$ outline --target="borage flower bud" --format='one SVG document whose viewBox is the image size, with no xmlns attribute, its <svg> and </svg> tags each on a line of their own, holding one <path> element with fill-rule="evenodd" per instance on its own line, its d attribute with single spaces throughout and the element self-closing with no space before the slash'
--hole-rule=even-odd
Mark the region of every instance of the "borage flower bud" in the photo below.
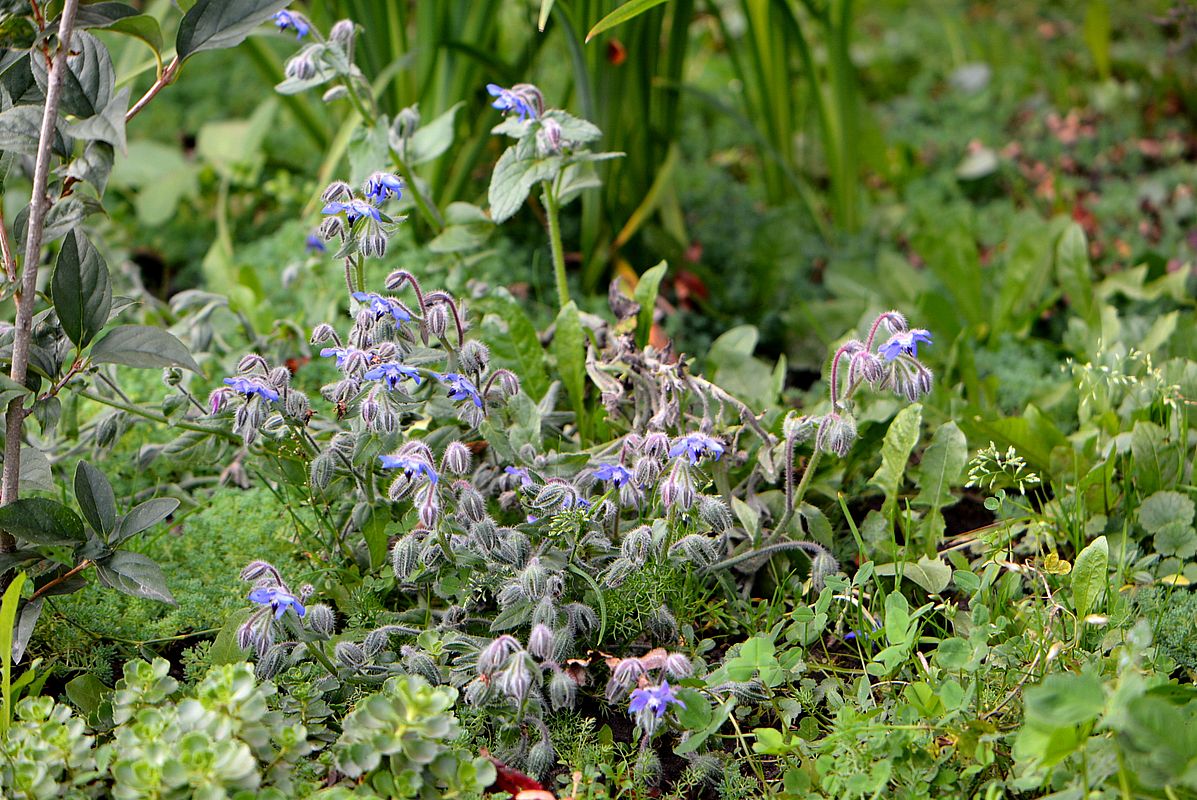
<svg viewBox="0 0 1197 800">
<path fill-rule="evenodd" d="M 720 499 L 704 495 L 699 498 L 698 506 L 700 517 L 715 531 L 721 533 L 731 528 L 733 521 L 731 512 L 727 505 Z"/>
<path fill-rule="evenodd" d="M 552 769 L 556 762 L 556 753 L 549 740 L 541 739 L 537 744 L 533 745 L 528 754 L 526 764 L 529 773 L 538 778 L 542 778 Z"/>
<path fill-rule="evenodd" d="M 338 180 L 329 184 L 321 195 L 321 199 L 325 204 L 338 201 L 352 197 L 352 189 L 348 183 L 344 181 Z"/>
<path fill-rule="evenodd" d="M 330 103 L 349 96 L 349 91 L 346 86 L 339 84 L 326 90 L 323 94 L 321 98 L 323 102 Z"/>
<path fill-rule="evenodd" d="M 320 236 L 326 241 L 330 241 L 334 238 L 340 237 L 344 239 L 345 231 L 344 220 L 338 216 L 331 216 L 325 218 L 321 223 L 318 229 Z"/>
<path fill-rule="evenodd" d="M 658 431 L 652 431 L 643 438 L 642 452 L 646 457 L 660 460 L 664 459 L 670 448 L 670 441 L 668 437 L 665 433 Z"/>
<path fill-rule="evenodd" d="M 527 646 L 527 650 L 534 656 L 542 660 L 547 660 L 551 658 L 554 648 L 554 632 L 545 624 L 538 624 L 533 627 L 530 633 Z"/>
<path fill-rule="evenodd" d="M 522 703 L 527 696 L 532 686 L 533 676 L 527 655 L 523 653 L 517 653 L 508 659 L 507 664 L 494 679 L 495 688 L 502 693 L 518 703 Z"/>
<path fill-rule="evenodd" d="M 334 24 L 329 33 L 329 40 L 340 44 L 348 50 L 352 45 L 356 36 L 358 27 L 355 23 L 348 19 L 343 19 Z"/>
<path fill-rule="evenodd" d="M 443 338 L 446 334 L 449 318 L 449 313 L 446 307 L 442 304 L 436 304 L 427 308 L 424 319 L 424 323 L 430 335 L 436 338 Z"/>
<path fill-rule="evenodd" d="M 271 679 L 281 672 L 286 663 L 287 655 L 286 648 L 280 645 L 276 645 L 267 650 L 265 654 L 260 657 L 255 667 L 255 675 L 259 680 L 266 681 Z"/>
<path fill-rule="evenodd" d="M 329 323 L 320 323 L 314 328 L 311 336 L 310 343 L 314 345 L 318 345 L 330 340 L 334 341 L 338 338 L 335 330 Z"/>
<path fill-rule="evenodd" d="M 549 697 L 553 710 L 559 710 L 573 708 L 576 698 L 577 684 L 569 675 L 559 668 L 554 668 L 549 679 Z"/>
<path fill-rule="evenodd" d="M 302 81 L 308 80 L 316 75 L 317 67 L 309 49 L 305 48 L 285 63 L 284 73 L 287 78 Z"/>
<path fill-rule="evenodd" d="M 354 643 L 346 641 L 342 641 L 337 643 L 334 649 L 334 656 L 337 662 L 344 666 L 357 670 L 364 666 L 367 661 L 367 656 L 360 646 Z"/>
<path fill-rule="evenodd" d="M 433 484 L 429 483 L 423 486 L 418 495 L 419 513 L 420 522 L 425 528 L 434 528 L 440 515 L 440 509 L 439 496 Z"/>
<path fill-rule="evenodd" d="M 799 415 L 792 411 L 787 414 L 783 424 L 783 434 L 785 438 L 797 442 L 802 442 L 809 438 L 817 430 L 818 419 L 807 415 Z"/>
<path fill-rule="evenodd" d="M 815 445 L 821 451 L 842 457 L 846 456 L 857 436 L 856 422 L 850 413 L 833 412 L 826 415 L 821 422 L 816 436 Z"/>
<path fill-rule="evenodd" d="M 690 677 L 694 672 L 693 666 L 689 658 L 681 653 L 674 652 L 667 655 L 664 666 L 665 673 L 670 676 L 679 679 Z"/>
<path fill-rule="evenodd" d="M 489 349 L 483 343 L 476 340 L 470 340 L 461 348 L 459 356 L 461 365 L 465 372 L 473 374 L 485 373 L 489 365 L 490 357 Z"/>
<path fill-rule="evenodd" d="M 519 576 L 520 586 L 525 596 L 534 600 L 538 600 L 546 595 L 548 573 L 541 564 L 539 558 L 532 558 Z"/>
<path fill-rule="evenodd" d="M 330 638 L 335 633 L 335 613 L 331 607 L 322 603 L 314 605 L 307 609 L 308 613 L 306 620 L 311 629 L 324 638 Z"/>
<path fill-rule="evenodd" d="M 290 370 L 285 366 L 280 366 L 269 370 L 266 377 L 267 382 L 277 389 L 282 389 L 290 385 L 292 376 Z"/>
<path fill-rule="evenodd" d="M 484 680 L 480 677 L 470 681 L 467 685 L 465 693 L 465 701 L 467 705 L 477 708 L 484 705 L 491 691 L 490 683 Z"/>
<path fill-rule="evenodd" d="M 471 464 L 471 453 L 465 445 L 459 442 L 451 442 L 446 448 L 442 460 L 442 470 L 452 474 L 463 475 L 469 472 Z"/>
<path fill-rule="evenodd" d="M 392 126 L 392 133 L 401 141 L 407 141 L 419 127 L 421 122 L 421 116 L 417 106 L 413 105 L 404 108 L 399 111 Z"/>
<path fill-rule="evenodd" d="M 458 496 L 458 512 L 468 525 L 482 521 L 486 516 L 486 507 L 484 498 L 475 488 L 464 481 L 460 481 L 456 484 L 461 487 Z"/>
<path fill-rule="evenodd" d="M 311 405 L 307 396 L 299 391 L 293 389 L 288 391 L 284 399 L 283 407 L 286 414 L 292 418 L 306 422 L 311 412 Z"/>
<path fill-rule="evenodd" d="M 621 556 L 638 566 L 643 565 L 647 560 L 652 550 L 652 531 L 648 526 L 642 525 L 625 534 L 621 546 Z"/>
<path fill-rule="evenodd" d="M 373 257 L 380 258 L 384 256 L 386 252 L 388 239 L 386 235 L 380 230 L 374 230 L 368 232 L 358 239 L 358 250 L 364 257 L 369 258 Z"/>
<path fill-rule="evenodd" d="M 543 156 L 558 154 L 562 148 L 562 128 L 556 120 L 550 118 L 542 120 L 536 136 L 537 148 L 539 153 Z"/>
<path fill-rule="evenodd" d="M 414 573 L 418 566 L 418 557 L 420 546 L 420 541 L 415 535 L 409 534 L 396 542 L 392 548 L 391 557 L 393 573 L 398 581 L 405 581 Z"/>
<path fill-rule="evenodd" d="M 249 374 L 254 372 L 269 373 L 269 366 L 263 357 L 255 353 L 248 353 L 239 359 L 237 367 L 238 374 Z"/>
<path fill-rule="evenodd" d="M 697 495 L 690 471 L 689 465 L 685 459 L 676 459 L 667 478 L 660 484 L 660 493 L 662 502 L 667 508 L 676 506 L 686 511 L 694 505 Z"/>
<path fill-rule="evenodd" d="M 637 684 L 640 678 L 645 675 L 646 671 L 641 661 L 636 657 L 622 659 L 614 668 L 606 690 L 606 696 L 609 701 L 613 702 Z"/>
<path fill-rule="evenodd" d="M 480 675 L 491 675 L 500 668 L 509 656 L 522 650 L 520 643 L 513 636 L 504 634 L 491 641 L 487 646 L 480 651 L 477 662 L 477 668 Z"/>
<path fill-rule="evenodd" d="M 208 407 L 210 415 L 216 415 L 225 409 L 230 398 L 234 395 L 233 391 L 225 387 L 221 387 L 214 390 L 209 394 L 208 401 Z"/>
</svg>

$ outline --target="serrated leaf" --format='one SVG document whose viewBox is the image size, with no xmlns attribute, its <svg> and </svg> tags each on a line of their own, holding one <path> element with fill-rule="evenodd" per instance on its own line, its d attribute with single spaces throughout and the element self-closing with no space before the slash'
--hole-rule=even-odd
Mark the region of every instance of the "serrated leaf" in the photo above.
<svg viewBox="0 0 1197 800">
<path fill-rule="evenodd" d="M 149 326 L 123 325 L 113 329 L 91 348 L 91 361 L 98 363 L 112 363 L 143 368 L 162 368 L 176 366 L 200 373 L 199 368 L 183 343 L 167 331 Z"/>
<path fill-rule="evenodd" d="M 1149 533 L 1155 534 L 1166 526 L 1177 524 L 1188 527 L 1192 522 L 1197 508 L 1192 500 L 1184 494 L 1174 491 L 1159 491 L 1144 499 L 1138 510 L 1139 524 Z"/>
<path fill-rule="evenodd" d="M 661 261 L 641 275 L 633 292 L 633 298 L 640 306 L 637 322 L 636 341 L 641 348 L 647 345 L 652 323 L 659 288 L 668 268 L 667 261 Z"/>
<path fill-rule="evenodd" d="M 179 26 L 176 42 L 176 49 L 180 62 L 201 51 L 233 47 L 242 42 L 254 28 L 271 18 L 277 12 L 289 5 L 290 0 L 197 0 L 185 14 Z"/>
<path fill-rule="evenodd" d="M 144 502 L 135 507 L 118 522 L 113 540 L 114 545 L 124 541 L 134 535 L 150 528 L 164 520 L 178 508 L 180 502 L 174 498 L 155 498 Z"/>
<path fill-rule="evenodd" d="M 575 413 L 575 420 L 580 427 L 584 424 L 584 399 L 586 372 L 585 368 L 586 350 L 586 336 L 579 317 L 576 304 L 571 301 L 562 307 L 556 318 L 555 332 L 550 347 L 551 352 L 556 361 L 557 371 L 567 392 Z"/>
<path fill-rule="evenodd" d="M 95 531 L 106 537 L 115 527 L 117 520 L 115 495 L 111 484 L 102 472 L 84 461 L 80 461 L 76 468 L 74 479 L 75 497 L 85 518 Z"/>
<path fill-rule="evenodd" d="M 510 218 L 522 207 L 533 187 L 541 180 L 548 180 L 555 176 L 561 165 L 561 157 L 555 156 L 543 159 L 531 158 L 520 158 L 517 144 L 506 149 L 494 168 L 488 192 L 491 216 L 495 223 L 500 223 Z"/>
<path fill-rule="evenodd" d="M 882 449 L 882 464 L 870 480 L 870 484 L 882 490 L 884 498 L 881 514 L 892 521 L 897 505 L 897 500 L 911 453 L 918 440 L 922 418 L 922 405 L 917 402 L 901 409 L 891 423 L 884 438 Z"/>
<path fill-rule="evenodd" d="M 130 551 L 119 551 L 96 565 L 98 577 L 104 585 L 132 596 L 174 604 L 175 600 L 166 585 L 165 578 L 159 566 L 151 559 L 143 554 Z"/>
<path fill-rule="evenodd" d="M 1107 538 L 1103 535 L 1096 539 L 1077 555 L 1071 574 L 1071 586 L 1075 610 L 1078 618 L 1083 618 L 1092 610 L 1105 591 L 1108 581 L 1107 575 L 1109 556 Z"/>
<path fill-rule="evenodd" d="M 20 539 L 35 545 L 73 545 L 87 541 L 83 520 L 73 511 L 59 502 L 44 498 L 22 498 L 0 508 L 0 530 L 6 531 Z"/>
<path fill-rule="evenodd" d="M 81 230 L 76 230 L 64 240 L 57 259 L 51 283 L 54 306 L 61 324 L 69 339 L 80 349 L 87 346 L 107 322 L 112 303 L 112 292 L 108 266 L 100 254 Z"/>
</svg>

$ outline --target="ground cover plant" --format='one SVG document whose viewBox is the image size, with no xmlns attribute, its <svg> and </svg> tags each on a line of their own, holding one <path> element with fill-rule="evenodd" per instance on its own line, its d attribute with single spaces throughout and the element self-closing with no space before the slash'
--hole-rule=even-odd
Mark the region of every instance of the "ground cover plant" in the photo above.
<svg viewBox="0 0 1197 800">
<path fill-rule="evenodd" d="M 6 797 L 635 798 L 1175 798 L 1197 796 L 1193 399 L 1196 395 L 1190 49 L 1197 17 L 1188 5 L 946 3 L 914 15 L 904 3 L 593 0 L 289 3 L 279 0 L 118 3 L 16 1 L 0 9 L 0 230 L 4 439 L 0 531 L 0 794 Z"/>
</svg>

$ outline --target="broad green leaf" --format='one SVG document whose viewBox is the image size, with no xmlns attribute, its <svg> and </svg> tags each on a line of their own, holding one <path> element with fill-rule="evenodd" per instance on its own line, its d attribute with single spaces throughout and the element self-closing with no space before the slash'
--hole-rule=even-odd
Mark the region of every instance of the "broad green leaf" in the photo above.
<svg viewBox="0 0 1197 800">
<path fill-rule="evenodd" d="M 123 152 L 127 151 L 126 128 L 126 115 L 129 105 L 130 87 L 123 87 L 112 99 L 106 107 L 93 116 L 67 125 L 66 132 L 73 138 L 88 141 L 99 141 L 109 144 Z M 111 157 L 107 164 L 111 167 Z"/>
<path fill-rule="evenodd" d="M 199 368 L 183 343 L 167 331 L 150 326 L 122 325 L 111 330 L 92 347 L 90 355 L 94 363 L 112 363 L 143 368 L 162 368 L 176 366 L 200 373 Z"/>
<path fill-rule="evenodd" d="M 971 662 L 973 654 L 973 649 L 970 643 L 965 639 L 957 637 L 944 639 L 940 642 L 934 655 L 935 662 L 945 669 L 954 672 L 963 671 Z"/>
<path fill-rule="evenodd" d="M 992 440 L 1002 449 L 1012 445 L 1034 470 L 1048 473 L 1051 468 L 1051 452 L 1054 447 L 1068 444 L 1068 440 L 1055 424 L 1034 405 L 1028 405 L 1021 416 L 994 419 L 978 415 L 974 417 L 962 419 L 962 424 L 976 440 Z"/>
<path fill-rule="evenodd" d="M 136 534 L 148 529 L 164 520 L 178 508 L 180 502 L 174 498 L 155 498 L 139 504 L 122 517 L 117 526 L 116 534 L 113 538 L 114 544 L 124 541 Z"/>
<path fill-rule="evenodd" d="M 923 520 L 921 537 L 924 548 L 928 553 L 933 552 L 942 538 L 945 530 L 942 508 L 956 502 L 950 490 L 958 484 L 968 460 L 967 439 L 954 421 L 948 421 L 936 430 L 929 445 L 923 454 L 915 476 L 919 491 L 911 505 L 931 509 Z"/>
<path fill-rule="evenodd" d="M 653 314 L 655 307 L 660 285 L 667 271 L 667 262 L 662 261 L 641 275 L 633 292 L 633 299 L 640 304 L 640 309 L 637 324 L 636 341 L 639 347 L 643 347 L 647 345 L 653 319 Z"/>
<path fill-rule="evenodd" d="M 990 282 L 982 270 L 974 234 L 964 215 L 966 211 L 950 212 L 939 209 L 929 209 L 920 214 L 920 234 L 916 235 L 914 246 L 955 302 L 955 310 L 962 321 L 971 325 L 980 325 L 990 321 L 989 311 L 994 305 L 986 296 Z"/>
<path fill-rule="evenodd" d="M 995 330 L 1011 332 L 1020 335 L 1038 315 L 1044 303 L 1044 295 L 1051 277 L 1052 247 L 1054 240 L 1051 225 L 1032 212 L 1026 211 L 1017 217 L 1012 228 L 1013 232 L 1001 273 L 1001 286 L 997 296 L 993 317 Z"/>
<path fill-rule="evenodd" d="M 726 662 L 723 668 L 732 681 L 748 681 L 758 676 L 766 686 L 776 686 L 784 677 L 776 656 L 774 640 L 764 635 L 756 635 L 743 643 L 737 655 Z"/>
<path fill-rule="evenodd" d="M 882 490 L 884 494 L 884 500 L 881 512 L 886 518 L 892 520 L 897 507 L 897 500 L 911 453 L 918 441 L 922 417 L 922 404 L 915 403 L 905 407 L 894 417 L 885 436 L 882 447 L 882 464 L 870 480 L 870 484 Z"/>
<path fill-rule="evenodd" d="M 694 733 L 685 741 L 673 749 L 676 754 L 681 755 L 695 751 L 712 735 L 716 733 L 726 722 L 730 716 L 737 702 L 735 696 L 731 695 L 717 708 L 713 712 L 710 723 L 703 729 Z"/>
<path fill-rule="evenodd" d="M 1076 557 L 1071 574 L 1071 585 L 1075 610 L 1078 618 L 1083 618 L 1093 609 L 1106 590 L 1108 579 L 1107 573 L 1109 556 L 1107 538 L 1103 535 L 1094 540 Z"/>
<path fill-rule="evenodd" d="M 518 145 L 511 145 L 501 156 L 494 169 L 488 192 L 491 216 L 495 223 L 500 223 L 512 217 L 523 205 L 532 189 L 539 181 L 551 179 L 561 167 L 561 157 L 555 156 L 542 159 L 532 158 L 519 158 Z"/>
<path fill-rule="evenodd" d="M 86 347 L 107 322 L 112 303 L 112 291 L 108 266 L 100 254 L 81 230 L 77 229 L 64 240 L 57 259 L 51 283 L 51 288 L 55 310 L 68 337 L 78 348 Z"/>
<path fill-rule="evenodd" d="M 84 523 L 74 511 L 56 501 L 43 498 L 22 498 L 0 508 L 0 529 L 34 545 L 73 545 L 86 541 Z"/>
<path fill-rule="evenodd" d="M 1139 524 L 1149 533 L 1154 533 L 1171 524 L 1191 525 L 1197 507 L 1192 499 L 1182 493 L 1174 491 L 1158 491 L 1145 499 L 1139 507 L 1138 512 Z"/>
<path fill-rule="evenodd" d="M 0 373 L 0 412 L 4 408 L 14 399 L 18 397 L 22 397 L 30 393 L 29 389 L 11 380 L 7 374 Z"/>
<path fill-rule="evenodd" d="M 36 154 L 39 139 L 42 111 L 40 107 L 26 105 L 12 107 L 0 113 L 0 151 L 32 156 Z"/>
<path fill-rule="evenodd" d="M 632 19 L 660 4 L 667 0 L 629 0 L 604 17 L 590 29 L 586 37 L 587 43 L 595 36 Z"/>
<path fill-rule="evenodd" d="M 14 661 L 14 635 L 17 611 L 20 602 L 22 590 L 27 577 L 23 572 L 16 576 L 7 588 L 0 603 L 0 663 L 2 667 L 2 684 L 0 688 L 3 704 L 3 715 L 0 719 L 0 735 L 5 735 L 12 721 L 12 668 Z"/>
<path fill-rule="evenodd" d="M 97 574 L 101 583 L 129 595 L 174 604 L 174 598 L 166 585 L 165 578 L 159 566 L 151 559 L 143 554 L 130 551 L 118 551 L 108 558 L 96 563 Z"/>
<path fill-rule="evenodd" d="M 676 711 L 680 725 L 686 730 L 695 731 L 705 729 L 711 722 L 713 718 L 713 712 L 710 700 L 704 695 L 694 689 L 686 688 L 679 688 L 676 693 L 678 698 L 684 703 L 684 707 L 680 708 Z"/>
<path fill-rule="evenodd" d="M 115 74 L 107 47 L 94 36 L 84 31 L 76 31 L 71 38 L 71 54 L 68 58 L 68 69 L 64 75 L 61 92 L 61 109 L 79 118 L 91 117 L 107 107 L 112 99 L 115 85 Z M 44 94 L 48 85 L 48 69 L 44 58 L 34 58 L 31 63 L 34 77 Z"/>
<path fill-rule="evenodd" d="M 289 5 L 289 0 L 197 0 L 185 14 L 179 26 L 176 42 L 177 56 L 182 61 L 201 51 L 232 47 L 242 42 L 254 28 L 271 18 L 277 12 Z"/>
<path fill-rule="evenodd" d="M 74 479 L 75 496 L 84 517 L 94 530 L 106 538 L 116 525 L 117 519 L 115 495 L 111 484 L 101 471 L 84 461 L 80 461 L 76 468 Z"/>
<path fill-rule="evenodd" d="M 585 427 L 586 343 L 586 334 L 581 323 L 576 304 L 572 300 L 561 309 L 556 318 L 555 331 L 550 347 L 551 353 L 556 361 L 557 371 L 567 392 L 575 414 L 576 423 L 581 427 Z"/>
<path fill-rule="evenodd" d="M 80 7 L 77 13 L 75 24 L 77 28 L 96 28 L 108 30 L 141 39 L 157 53 L 161 52 L 163 45 L 163 36 L 157 20 L 148 14 L 141 14 L 133 7 L 121 2 L 101 2 Z"/>
<path fill-rule="evenodd" d="M 1056 673 L 1048 676 L 1041 685 L 1026 689 L 1025 702 L 1025 716 L 1027 721 L 1049 727 L 1072 727 L 1097 719 L 1105 707 L 1105 694 L 1101 680 L 1089 673 Z"/>
<path fill-rule="evenodd" d="M 65 693 L 72 704 L 81 712 L 82 716 L 87 717 L 98 710 L 105 696 L 112 691 L 92 673 L 85 673 L 69 681 L 65 687 Z"/>
<path fill-rule="evenodd" d="M 508 296 L 494 294 L 481 302 L 480 307 L 484 314 L 481 327 L 483 338 L 491 349 L 492 366 L 509 368 L 520 376 L 522 390 L 538 402 L 548 390 L 549 384 L 545 354 L 535 328 L 520 305 Z"/>
<path fill-rule="evenodd" d="M 1131 448 L 1135 481 L 1140 492 L 1145 495 L 1153 494 L 1164 487 L 1174 484 L 1178 467 L 1176 444 L 1170 441 L 1164 429 L 1157 424 L 1143 420 L 1135 421 L 1131 434 Z"/>
<path fill-rule="evenodd" d="M 404 153 L 409 166 L 416 166 L 435 159 L 447 151 L 453 145 L 455 119 L 457 112 L 465 105 L 464 101 L 455 104 L 446 111 L 426 124 L 420 126 L 407 143 Z"/>
<path fill-rule="evenodd" d="M 1064 292 L 1071 307 L 1081 318 L 1090 321 L 1094 321 L 1095 299 L 1091 277 L 1088 243 L 1083 229 L 1078 222 L 1070 222 L 1060 236 L 1056 246 L 1055 259 L 1056 278 Z"/>
<path fill-rule="evenodd" d="M 901 564 L 901 573 L 903 577 L 911 581 L 931 594 L 940 594 L 951 581 L 952 573 L 951 567 L 942 560 L 924 555 L 916 562 L 905 562 Z M 875 569 L 876 575 L 891 576 L 899 573 L 898 565 L 893 563 L 876 565 Z"/>
<path fill-rule="evenodd" d="M 895 591 L 886 596 L 884 607 L 885 607 L 884 628 L 887 641 L 892 645 L 901 645 L 906 643 L 911 634 L 911 619 L 909 605 L 904 596 L 899 592 Z"/>
</svg>

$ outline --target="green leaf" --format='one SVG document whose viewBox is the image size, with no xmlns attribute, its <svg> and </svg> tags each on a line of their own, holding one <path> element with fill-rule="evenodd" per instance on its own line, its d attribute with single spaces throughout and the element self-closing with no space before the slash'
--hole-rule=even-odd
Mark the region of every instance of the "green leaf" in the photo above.
<svg viewBox="0 0 1197 800">
<path fill-rule="evenodd" d="M 870 484 L 882 490 L 885 497 L 881 511 L 882 515 L 892 521 L 896 510 L 898 497 L 911 453 L 918 440 L 922 418 L 922 404 L 915 403 L 905 407 L 895 416 L 888 429 L 882 445 L 882 464 L 870 480 Z"/>
<path fill-rule="evenodd" d="M 289 0 L 197 0 L 186 13 L 180 23 L 176 40 L 177 57 L 182 61 L 201 51 L 233 47 L 242 42 L 254 28 L 266 21 L 289 4 Z"/>
<path fill-rule="evenodd" d="M 59 253 L 52 278 L 51 287 L 55 310 L 68 337 L 79 349 L 87 346 L 107 322 L 112 303 L 112 292 L 108 266 L 98 251 L 78 228 L 65 238 Z"/>
<path fill-rule="evenodd" d="M 130 88 L 124 86 L 112 99 L 106 107 L 91 117 L 74 122 L 66 126 L 66 133 L 77 139 L 88 141 L 100 141 L 112 145 L 123 153 L 127 151 L 126 128 L 126 114 L 129 106 Z"/>
<path fill-rule="evenodd" d="M 96 563 L 97 574 L 101 583 L 129 595 L 174 604 L 175 600 L 166 585 L 165 578 L 159 566 L 151 559 L 143 554 L 130 551 L 118 551 L 108 558 Z"/>
<path fill-rule="evenodd" d="M 901 567 L 902 575 L 931 594 L 940 594 L 951 581 L 952 573 L 951 567 L 941 560 L 924 555 L 916 562 L 904 562 Z M 897 575 L 899 565 L 890 563 L 877 565 L 875 571 L 877 575 L 886 576 Z"/>
<path fill-rule="evenodd" d="M 706 728 L 711 722 L 713 718 L 713 712 L 710 701 L 707 697 L 694 689 L 686 688 L 679 688 L 675 693 L 685 706 L 677 710 L 678 721 L 684 730 L 697 731 Z"/>
<path fill-rule="evenodd" d="M 488 191 L 488 198 L 492 218 L 495 223 L 500 223 L 512 217 L 523 205 L 532 189 L 539 181 L 551 179 L 561 167 L 561 158 L 557 156 L 541 159 L 519 157 L 518 144 L 508 147 L 501 156 L 494 169 Z"/>
<path fill-rule="evenodd" d="M 509 368 L 520 376 L 522 389 L 536 402 L 543 398 L 549 387 L 545 354 L 535 328 L 520 305 L 508 296 L 493 294 L 480 303 L 484 314 L 481 327 L 484 339 L 491 349 L 492 366 Z"/>
<path fill-rule="evenodd" d="M 1056 278 L 1064 292 L 1071 307 L 1080 317 L 1088 321 L 1093 321 L 1096 306 L 1091 277 L 1088 243 L 1083 229 L 1078 222 L 1070 222 L 1060 236 L 1056 246 L 1055 257 L 1055 266 Z"/>
<path fill-rule="evenodd" d="M 24 155 L 34 156 L 37 150 L 42 116 L 42 108 L 35 106 L 26 105 L 12 107 L 0 113 L 0 151 L 18 153 Z"/>
<path fill-rule="evenodd" d="M 1103 81 L 1109 80 L 1111 67 L 1110 50 L 1112 28 L 1109 0 L 1087 0 L 1083 25 L 1083 38 L 1092 56 L 1099 75 Z"/>
<path fill-rule="evenodd" d="M 83 513 L 84 517 L 94 530 L 106 538 L 116 525 L 117 519 L 115 495 L 111 484 L 103 473 L 85 461 L 80 461 L 76 468 L 74 479 L 74 487 L 76 499 Z"/>
<path fill-rule="evenodd" d="M 972 660 L 973 654 L 972 645 L 965 639 L 957 637 L 944 639 L 940 642 L 934 655 L 935 660 L 942 668 L 954 672 L 964 671 Z"/>
<path fill-rule="evenodd" d="M 1167 526 L 1172 524 L 1191 525 L 1196 509 L 1193 500 L 1181 493 L 1173 491 L 1159 491 L 1142 501 L 1138 511 L 1139 524 L 1149 533 L 1155 533 Z"/>
<path fill-rule="evenodd" d="M 29 543 L 37 545 L 73 545 L 87 541 L 83 520 L 73 511 L 59 502 L 43 498 L 22 498 L 0 508 L 0 528 Z"/>
<path fill-rule="evenodd" d="M 155 498 L 144 502 L 135 507 L 119 521 L 113 541 L 114 545 L 124 541 L 134 535 L 150 528 L 164 520 L 178 508 L 180 502 L 174 498 Z"/>
<path fill-rule="evenodd" d="M 6 374 L 0 374 L 0 410 L 4 409 L 14 399 L 30 394 L 30 390 L 28 388 L 16 383 Z"/>
<path fill-rule="evenodd" d="M 630 1 L 620 6 L 604 17 L 590 29 L 586 37 L 586 43 L 599 34 L 634 18 L 656 6 L 666 2 L 666 0 L 628 0 Z"/>
<path fill-rule="evenodd" d="M 14 633 L 17 611 L 23 587 L 27 577 L 23 572 L 16 576 L 7 588 L 0 603 L 0 662 L 2 666 L 2 684 L 0 688 L 3 704 L 3 715 L 0 719 L 0 735 L 5 735 L 12 721 L 12 668 L 14 660 Z"/>
<path fill-rule="evenodd" d="M 920 491 L 911 504 L 915 506 L 929 508 L 930 512 L 924 518 L 921 537 L 924 550 L 929 554 L 933 552 L 944 535 L 945 527 L 942 508 L 956 502 L 950 490 L 958 484 L 968 460 L 967 438 L 954 421 L 948 421 L 936 430 L 929 445 L 923 454 L 915 476 Z"/>
<path fill-rule="evenodd" d="M 167 331 L 150 326 L 122 325 L 111 330 L 92 347 L 90 355 L 94 363 L 112 363 L 143 368 L 162 368 L 176 366 L 200 373 L 199 368 L 183 343 Z"/>
<path fill-rule="evenodd" d="M 435 159 L 447 151 L 453 144 L 456 113 L 466 104 L 462 101 L 453 105 L 446 111 L 426 124 L 420 126 L 412 136 L 402 151 L 409 166 L 416 166 Z M 392 141 L 392 147 L 396 142 Z"/>
<path fill-rule="evenodd" d="M 676 754 L 681 755 L 695 751 L 712 735 L 716 733 L 726 722 L 730 716 L 737 702 L 735 696 L 731 695 L 713 712 L 710 723 L 703 729 L 693 734 L 685 741 L 673 749 Z"/>
<path fill-rule="evenodd" d="M 575 413 L 575 419 L 579 427 L 584 427 L 585 423 L 586 334 L 580 321 L 576 304 L 571 300 L 560 311 L 556 318 L 555 331 L 550 347 L 551 353 L 556 361 L 557 371 L 567 392 Z"/>
<path fill-rule="evenodd" d="M 653 319 L 653 314 L 660 285 L 666 273 L 668 267 L 666 261 L 662 261 L 641 275 L 633 292 L 633 299 L 640 305 L 640 309 L 637 322 L 636 341 L 641 348 L 647 345 Z"/>
<path fill-rule="evenodd" d="M 86 673 L 73 679 L 66 684 L 65 691 L 68 699 L 81 713 L 85 718 L 98 710 L 104 698 L 111 690 L 106 686 L 92 673 Z"/>
<path fill-rule="evenodd" d="M 1160 425 L 1143 420 L 1135 421 L 1131 434 L 1131 449 L 1135 481 L 1140 492 L 1145 495 L 1151 495 L 1166 486 L 1173 485 L 1176 477 L 1177 469 L 1177 456 L 1175 443 L 1169 441 L 1167 433 Z"/>
<path fill-rule="evenodd" d="M 77 13 L 75 24 L 77 28 L 96 28 L 108 30 L 141 39 L 157 53 L 161 52 L 164 43 L 160 27 L 156 19 L 150 15 L 138 13 L 137 9 L 124 3 L 116 2 L 101 2 L 80 7 Z"/>
<path fill-rule="evenodd" d="M 732 681 L 745 681 L 753 679 L 759 674 L 761 681 L 768 686 L 777 686 L 784 677 L 776 656 L 774 642 L 769 636 L 757 635 L 744 642 L 736 656 L 728 660 L 723 668 Z"/>
<path fill-rule="evenodd" d="M 113 95 L 115 84 L 115 72 L 106 46 L 94 36 L 84 31 L 77 31 L 72 35 L 71 54 L 68 59 L 68 69 L 63 77 L 61 106 L 62 110 L 80 118 L 92 117 L 109 105 Z M 34 78 L 44 93 L 48 86 L 48 69 L 44 58 L 35 58 L 31 63 Z"/>
<path fill-rule="evenodd" d="M 544 32 L 548 20 L 555 1 L 556 0 L 541 0 L 540 8 L 539 12 L 537 25 L 540 32 Z"/>
<path fill-rule="evenodd" d="M 1103 535 L 1094 540 L 1076 557 L 1071 574 L 1071 586 L 1075 610 L 1078 618 L 1083 618 L 1093 609 L 1106 590 L 1108 579 L 1107 573 L 1109 556 L 1107 538 Z"/>
</svg>

